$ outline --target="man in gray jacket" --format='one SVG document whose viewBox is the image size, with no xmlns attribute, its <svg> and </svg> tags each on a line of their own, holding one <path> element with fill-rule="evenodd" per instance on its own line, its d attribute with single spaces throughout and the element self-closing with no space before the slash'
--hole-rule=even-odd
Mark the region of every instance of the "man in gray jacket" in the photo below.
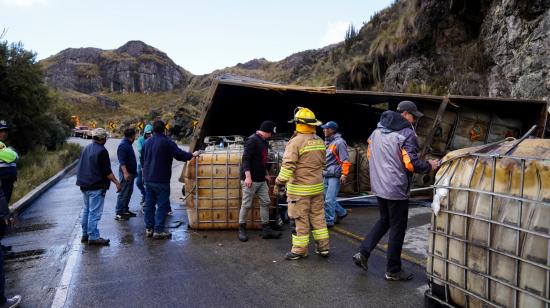
<svg viewBox="0 0 550 308">
<path fill-rule="evenodd" d="M 337 202 L 337 196 L 340 189 L 340 184 L 345 184 L 349 171 L 350 166 L 349 157 L 347 149 L 347 145 L 345 141 L 338 132 L 339 127 L 337 123 L 332 120 L 321 126 L 325 135 L 326 157 L 326 166 L 323 172 L 324 179 L 325 201 L 325 217 L 328 228 L 332 227 L 342 219 L 347 216 L 347 211 Z"/>
<path fill-rule="evenodd" d="M 380 213 L 380 217 L 363 241 L 359 252 L 353 256 L 355 264 L 365 270 L 368 269 L 368 259 L 371 252 L 388 230 L 390 230 L 387 254 L 387 265 L 385 278 L 392 281 L 412 279 L 413 275 L 401 269 L 401 254 L 408 218 L 408 201 L 410 189 L 411 177 L 413 173 L 426 173 L 437 168 L 438 164 L 436 160 L 425 161 L 418 157 L 418 144 L 416 134 L 412 125 L 414 121 L 424 115 L 417 110 L 416 105 L 410 101 L 403 101 L 398 104 L 397 112 L 387 111 L 383 113 L 377 127 L 368 140 L 367 159 L 368 157 L 372 191 L 377 197 Z"/>
</svg>

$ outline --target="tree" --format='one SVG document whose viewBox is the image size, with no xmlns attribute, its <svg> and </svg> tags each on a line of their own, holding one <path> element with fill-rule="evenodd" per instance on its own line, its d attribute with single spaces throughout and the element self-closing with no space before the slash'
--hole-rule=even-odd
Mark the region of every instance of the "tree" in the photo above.
<svg viewBox="0 0 550 308">
<path fill-rule="evenodd" d="M 68 136 L 70 120 L 69 114 L 59 98 L 51 93 L 43 81 L 43 74 L 40 66 L 36 61 L 34 53 L 24 49 L 22 42 L 9 44 L 5 41 L 0 41 L 0 118 L 8 121 L 10 127 L 10 145 L 14 146 L 20 153 L 24 153 L 37 146 L 45 146 L 51 149 L 64 142 Z"/>
</svg>

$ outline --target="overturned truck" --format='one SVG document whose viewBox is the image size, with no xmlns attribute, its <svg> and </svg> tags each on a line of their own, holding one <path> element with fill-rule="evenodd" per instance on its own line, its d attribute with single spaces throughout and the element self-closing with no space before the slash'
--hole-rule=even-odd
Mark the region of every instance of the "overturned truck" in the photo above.
<svg viewBox="0 0 550 308">
<path fill-rule="evenodd" d="M 442 96 L 363 91 L 338 90 L 334 87 L 305 87 L 279 84 L 227 74 L 214 80 L 200 119 L 194 131 L 190 146 L 191 150 L 205 150 L 204 154 L 188 163 L 180 178 L 185 184 L 186 203 L 190 227 L 201 229 L 228 229 L 237 228 L 241 197 L 239 173 L 243 139 L 256 131 L 262 121 L 269 119 L 277 123 L 277 136 L 270 142 L 271 148 L 269 158 L 271 174 L 276 175 L 286 142 L 294 130 L 294 125 L 289 123 L 297 106 L 307 107 L 314 111 L 318 119 L 324 122 L 331 120 L 338 122 L 342 134 L 348 144 L 352 166 L 348 184 L 341 187 L 341 193 L 355 194 L 369 191 L 368 162 L 365 157 L 366 141 L 371 132 L 375 129 L 382 112 L 388 109 L 394 110 L 399 102 L 405 100 L 413 101 L 425 115 L 415 125 L 421 149 L 421 157 L 441 159 L 448 151 L 489 143 L 511 137 L 518 138 L 532 127 L 536 126 L 532 136 L 543 137 L 547 118 L 547 101 L 459 96 L 452 95 Z M 434 182 L 434 173 L 413 178 L 414 186 L 427 186 Z M 256 199 L 247 224 L 259 227 L 259 207 Z M 275 210 L 278 196 L 272 196 Z"/>
</svg>

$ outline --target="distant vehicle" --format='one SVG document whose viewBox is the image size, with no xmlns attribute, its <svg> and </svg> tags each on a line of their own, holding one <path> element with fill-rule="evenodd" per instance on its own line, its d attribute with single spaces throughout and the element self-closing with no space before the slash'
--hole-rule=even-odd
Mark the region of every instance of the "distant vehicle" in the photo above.
<svg viewBox="0 0 550 308">
<path fill-rule="evenodd" d="M 91 131 L 88 126 L 76 126 L 73 130 L 73 136 L 76 137 L 87 138 L 86 134 L 89 130 L 91 133 Z"/>
<path fill-rule="evenodd" d="M 87 129 L 89 130 L 85 130 L 83 134 L 84 135 L 83 138 L 86 139 L 92 139 L 92 129 Z"/>
</svg>

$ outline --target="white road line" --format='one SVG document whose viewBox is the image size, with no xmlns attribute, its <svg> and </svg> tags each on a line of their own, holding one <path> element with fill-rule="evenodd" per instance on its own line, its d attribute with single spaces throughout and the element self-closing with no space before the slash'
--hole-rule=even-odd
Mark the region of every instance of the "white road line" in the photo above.
<svg viewBox="0 0 550 308">
<path fill-rule="evenodd" d="M 75 226 L 75 231 L 73 231 L 73 240 L 70 245 L 70 249 L 67 261 L 60 281 L 57 286 L 53 302 L 51 306 L 53 308 L 60 308 L 64 307 L 67 299 L 68 291 L 76 265 L 80 255 L 82 246 L 78 234 L 78 228 L 79 227 Z"/>
</svg>

